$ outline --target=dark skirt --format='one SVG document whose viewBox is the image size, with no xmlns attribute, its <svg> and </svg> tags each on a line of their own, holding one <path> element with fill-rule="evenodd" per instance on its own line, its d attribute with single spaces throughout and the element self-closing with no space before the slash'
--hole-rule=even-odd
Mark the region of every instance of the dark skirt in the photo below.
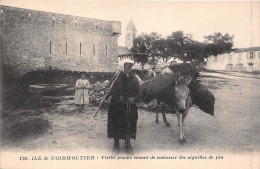
<svg viewBox="0 0 260 169">
<path fill-rule="evenodd" d="M 112 138 L 125 139 L 128 130 L 127 115 L 127 103 L 124 103 L 120 101 L 119 102 L 119 98 L 112 97 L 110 103 L 108 111 L 108 117 L 107 132 L 107 136 L 108 138 Z M 137 108 L 136 104 L 130 104 L 130 134 L 131 138 L 136 139 L 136 131 L 138 115 Z"/>
</svg>

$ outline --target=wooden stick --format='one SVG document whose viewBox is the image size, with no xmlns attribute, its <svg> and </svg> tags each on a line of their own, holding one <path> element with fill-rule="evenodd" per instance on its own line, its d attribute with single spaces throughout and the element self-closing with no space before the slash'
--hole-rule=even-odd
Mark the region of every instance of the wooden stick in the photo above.
<svg viewBox="0 0 260 169">
<path fill-rule="evenodd" d="M 111 93 L 107 93 L 100 103 L 98 108 L 93 118 L 95 118 L 101 106 L 106 99 L 106 97 L 109 96 L 107 95 Z M 110 88 L 111 90 L 115 82 L 118 78 L 120 73 L 120 71 L 119 71 L 116 77 L 113 81 L 110 86 Z"/>
<path fill-rule="evenodd" d="M 130 126 L 131 128 L 130 123 L 130 113 L 131 109 L 130 111 L 130 105 L 128 101 L 127 102 L 127 126 L 126 141 L 126 145 L 127 147 L 125 148 L 130 148 L 130 143 L 131 135 Z"/>
</svg>

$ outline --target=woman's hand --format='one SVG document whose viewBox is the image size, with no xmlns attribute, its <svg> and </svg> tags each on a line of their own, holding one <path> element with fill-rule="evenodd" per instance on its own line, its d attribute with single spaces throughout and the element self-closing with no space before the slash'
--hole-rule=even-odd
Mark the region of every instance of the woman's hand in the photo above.
<svg viewBox="0 0 260 169">
<path fill-rule="evenodd" d="M 119 101 L 124 102 L 125 100 L 123 96 L 119 96 Z"/>
<path fill-rule="evenodd" d="M 130 103 L 133 104 L 135 100 L 133 97 L 130 97 L 126 100 Z"/>
<path fill-rule="evenodd" d="M 109 94 L 111 90 L 110 88 L 107 88 L 105 91 L 106 94 Z"/>
</svg>

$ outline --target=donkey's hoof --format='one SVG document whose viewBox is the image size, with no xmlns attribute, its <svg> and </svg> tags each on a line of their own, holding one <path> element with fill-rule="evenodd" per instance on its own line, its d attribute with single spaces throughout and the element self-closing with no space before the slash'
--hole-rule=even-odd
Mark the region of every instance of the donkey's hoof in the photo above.
<svg viewBox="0 0 260 169">
<path fill-rule="evenodd" d="M 172 125 L 168 122 L 166 122 L 166 126 L 169 127 Z"/>
<path fill-rule="evenodd" d="M 182 145 L 186 144 L 186 139 L 184 137 L 183 139 L 179 139 L 179 143 Z"/>
</svg>

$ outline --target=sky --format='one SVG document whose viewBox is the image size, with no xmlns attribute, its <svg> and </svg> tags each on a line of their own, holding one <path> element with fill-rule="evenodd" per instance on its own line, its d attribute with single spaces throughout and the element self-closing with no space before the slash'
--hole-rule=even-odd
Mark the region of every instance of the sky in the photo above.
<svg viewBox="0 0 260 169">
<path fill-rule="evenodd" d="M 64 0 L 0 0 L 0 4 L 3 5 L 30 9 L 79 16 L 105 20 L 113 20 L 121 22 L 121 29 L 122 33 L 118 42 L 120 46 L 124 46 L 125 36 L 125 30 L 126 26 L 130 20 L 132 18 L 137 29 L 137 34 L 156 32 L 165 37 L 176 31 L 182 31 L 186 34 L 193 34 L 193 40 L 204 41 L 204 36 L 211 34 L 215 32 L 228 33 L 234 36 L 234 47 L 237 48 L 253 47 L 260 46 L 260 1 L 247 2 L 237 1 L 220 2 L 204 1 L 199 1 L 195 2 L 189 1 L 121 1 L 92 1 L 80 0 L 81 1 Z"/>
</svg>

